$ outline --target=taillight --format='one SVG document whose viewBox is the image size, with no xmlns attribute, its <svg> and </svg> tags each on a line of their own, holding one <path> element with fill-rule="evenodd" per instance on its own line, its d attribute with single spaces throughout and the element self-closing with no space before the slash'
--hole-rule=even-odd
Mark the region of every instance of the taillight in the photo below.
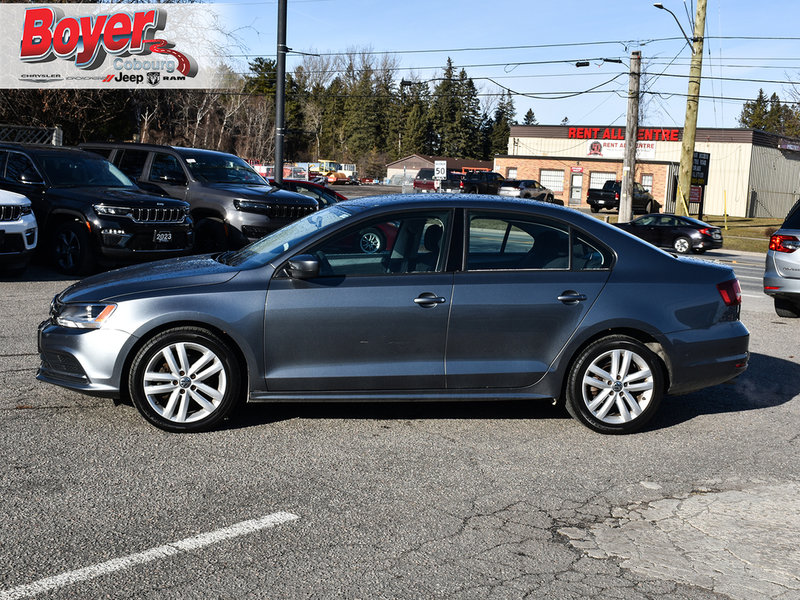
<svg viewBox="0 0 800 600">
<path fill-rule="evenodd" d="M 735 306 L 741 304 L 741 288 L 738 279 L 735 278 L 724 282 L 717 284 L 717 288 L 724 302 L 728 306 Z"/>
<path fill-rule="evenodd" d="M 620 199 L 620 194 L 621 193 L 617 192 L 615 194 L 615 199 L 618 200 Z"/>
<path fill-rule="evenodd" d="M 790 235 L 780 235 L 776 234 L 771 236 L 769 246 L 769 250 L 781 252 L 790 253 L 800 249 L 800 241 L 796 236 Z"/>
<path fill-rule="evenodd" d="M 702 228 L 698 230 L 700 234 L 704 235 L 711 236 L 711 231 L 707 228 Z"/>
<path fill-rule="evenodd" d="M 462 190 L 464 187 L 464 183 L 462 179 L 459 183 L 459 186 Z"/>
</svg>

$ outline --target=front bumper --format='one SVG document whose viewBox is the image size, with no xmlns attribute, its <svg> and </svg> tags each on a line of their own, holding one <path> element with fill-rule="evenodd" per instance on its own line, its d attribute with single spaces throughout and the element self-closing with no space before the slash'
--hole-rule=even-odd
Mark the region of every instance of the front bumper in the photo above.
<svg viewBox="0 0 800 600">
<path fill-rule="evenodd" d="M 127 332 L 111 329 L 82 329 L 61 327 L 48 320 L 38 325 L 37 342 L 41 363 L 36 376 L 38 380 L 57 385 L 88 394 L 116 398 L 120 396 L 121 360 L 122 351 L 126 343 L 130 342 L 131 336 Z"/>
<path fill-rule="evenodd" d="M 193 221 L 187 216 L 183 222 L 147 223 L 136 222 L 129 219 L 111 219 L 105 218 L 93 220 L 91 228 L 93 239 L 101 257 L 116 261 L 133 261 L 164 258 L 181 255 L 190 252 L 194 244 Z"/>
</svg>

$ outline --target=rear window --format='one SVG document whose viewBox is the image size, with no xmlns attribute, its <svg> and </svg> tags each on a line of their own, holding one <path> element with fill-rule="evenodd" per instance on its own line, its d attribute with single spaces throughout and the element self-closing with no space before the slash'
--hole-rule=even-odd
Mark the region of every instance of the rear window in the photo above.
<svg viewBox="0 0 800 600">
<path fill-rule="evenodd" d="M 501 187 L 518 188 L 522 182 L 523 181 L 515 180 L 505 180 L 501 185 Z"/>
<path fill-rule="evenodd" d="M 426 169 L 420 169 L 416 176 L 416 180 L 433 179 L 434 173 L 434 169 L 424 168 Z"/>
<path fill-rule="evenodd" d="M 800 199 L 795 204 L 790 210 L 782 226 L 783 228 L 792 229 L 800 229 Z"/>
</svg>

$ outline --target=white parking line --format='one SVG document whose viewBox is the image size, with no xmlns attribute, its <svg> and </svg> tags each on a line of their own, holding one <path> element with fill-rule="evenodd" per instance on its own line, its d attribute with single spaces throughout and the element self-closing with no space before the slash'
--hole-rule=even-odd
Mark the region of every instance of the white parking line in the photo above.
<svg viewBox="0 0 800 600">
<path fill-rule="evenodd" d="M 300 518 L 296 515 L 286 512 L 278 512 L 256 519 L 240 522 L 228 527 L 205 533 L 137 553 L 43 579 L 32 583 L 0 591 L 0 600 L 12 600 L 31 597 L 39 594 L 135 566 L 180 553 L 199 549 L 219 542 L 251 533 Z"/>
</svg>

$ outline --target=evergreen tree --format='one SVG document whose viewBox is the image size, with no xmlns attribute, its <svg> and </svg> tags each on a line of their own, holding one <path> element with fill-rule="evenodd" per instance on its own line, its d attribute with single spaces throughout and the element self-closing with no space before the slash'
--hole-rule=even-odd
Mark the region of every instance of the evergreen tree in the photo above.
<svg viewBox="0 0 800 600">
<path fill-rule="evenodd" d="M 746 102 L 739 117 L 739 122 L 742 127 L 753 129 L 765 130 L 766 124 L 766 116 L 769 109 L 769 104 L 763 89 L 759 89 L 758 95 L 754 101 Z"/>
<path fill-rule="evenodd" d="M 532 109 L 528 109 L 524 117 L 523 125 L 534 125 L 539 124 L 537 120 Z"/>
<path fill-rule="evenodd" d="M 510 126 L 515 123 L 514 119 L 515 111 L 512 97 L 510 92 L 506 91 L 502 96 L 495 111 L 494 118 L 494 122 L 490 137 L 490 158 L 497 154 L 507 154 L 508 150 L 508 142 L 510 135 Z"/>
</svg>

